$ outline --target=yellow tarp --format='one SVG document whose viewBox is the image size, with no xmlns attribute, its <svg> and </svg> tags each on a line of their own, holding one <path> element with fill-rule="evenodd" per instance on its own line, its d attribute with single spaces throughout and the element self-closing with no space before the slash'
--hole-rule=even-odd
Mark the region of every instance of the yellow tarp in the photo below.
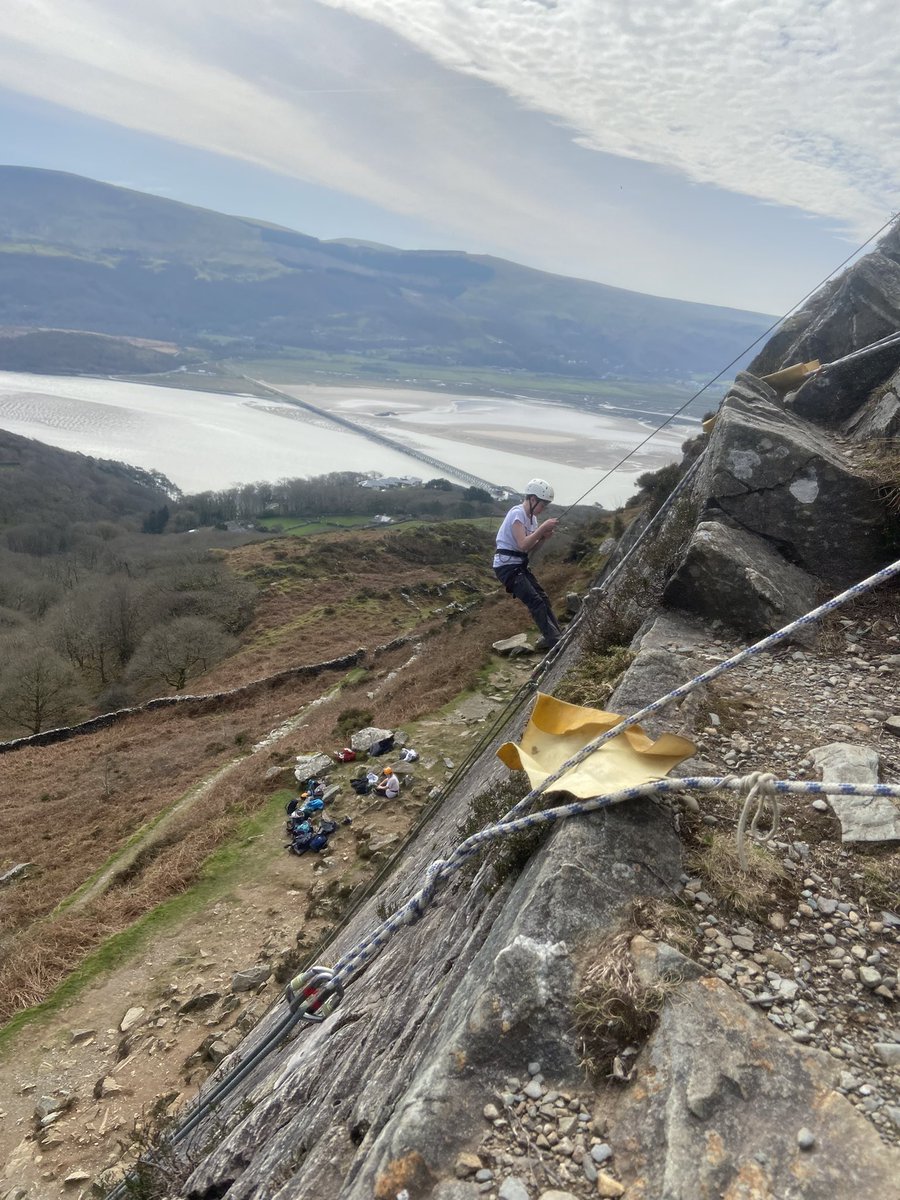
<svg viewBox="0 0 900 1200">
<path fill-rule="evenodd" d="M 778 390 L 788 390 L 799 385 L 806 379 L 817 372 L 821 365 L 818 358 L 810 361 L 793 365 L 762 377 L 763 381 Z"/>
<path fill-rule="evenodd" d="M 654 742 L 637 724 L 616 736 L 563 776 L 548 792 L 565 791 L 579 798 L 587 799 L 663 778 L 678 764 L 696 752 L 695 744 L 682 737 L 666 733 Z M 623 720 L 621 716 L 596 709 L 569 704 L 539 692 L 530 719 L 519 744 L 509 742 L 499 748 L 496 755 L 511 769 L 525 770 L 533 788 L 540 785 L 578 751 Z"/>
</svg>

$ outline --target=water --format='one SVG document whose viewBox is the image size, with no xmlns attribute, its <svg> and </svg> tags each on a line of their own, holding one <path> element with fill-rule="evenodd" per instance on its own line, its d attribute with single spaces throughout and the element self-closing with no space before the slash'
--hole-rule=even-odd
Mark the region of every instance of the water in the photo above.
<svg viewBox="0 0 900 1200">
<path fill-rule="evenodd" d="M 345 470 L 427 478 L 443 473 L 402 452 L 369 441 L 364 434 L 346 430 L 289 402 L 101 379 L 0 372 L 0 428 L 59 447 L 160 471 L 185 492 L 221 489 L 239 483 L 313 476 Z M 569 504 L 594 486 L 603 474 L 650 432 L 655 422 L 612 413 L 592 414 L 551 402 L 394 389 L 298 386 L 284 389 L 328 412 L 334 412 L 490 482 L 518 487 L 535 474 L 553 481 L 558 501 Z M 679 458 L 679 445 L 697 426 L 681 424 L 667 427 L 629 463 L 588 495 L 587 502 L 614 506 L 633 494 L 635 475 Z"/>
</svg>

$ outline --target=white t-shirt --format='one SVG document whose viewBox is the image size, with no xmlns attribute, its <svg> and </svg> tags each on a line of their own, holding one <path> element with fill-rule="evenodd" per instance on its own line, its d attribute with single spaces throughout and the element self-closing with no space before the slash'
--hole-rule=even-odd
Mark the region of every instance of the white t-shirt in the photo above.
<svg viewBox="0 0 900 1200">
<path fill-rule="evenodd" d="M 399 794 L 400 786 L 399 778 L 394 774 L 386 777 L 384 790 L 383 794 L 390 799 L 396 798 Z"/>
<path fill-rule="evenodd" d="M 493 567 L 504 566 L 521 562 L 520 551 L 513 532 L 513 525 L 518 522 L 523 526 L 526 537 L 538 528 L 538 520 L 536 516 L 529 516 L 524 506 L 520 504 L 510 509 L 499 528 L 496 538 L 496 551 L 493 561 Z M 504 550 L 514 551 L 514 555 L 504 554 Z"/>
</svg>

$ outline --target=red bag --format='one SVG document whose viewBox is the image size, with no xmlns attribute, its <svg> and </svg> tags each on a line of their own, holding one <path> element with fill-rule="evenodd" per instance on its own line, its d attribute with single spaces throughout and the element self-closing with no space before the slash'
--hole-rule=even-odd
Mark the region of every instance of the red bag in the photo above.
<svg viewBox="0 0 900 1200">
<path fill-rule="evenodd" d="M 356 760 L 356 752 L 350 748 L 346 747 L 334 754 L 335 759 L 340 762 L 352 762 Z"/>
</svg>

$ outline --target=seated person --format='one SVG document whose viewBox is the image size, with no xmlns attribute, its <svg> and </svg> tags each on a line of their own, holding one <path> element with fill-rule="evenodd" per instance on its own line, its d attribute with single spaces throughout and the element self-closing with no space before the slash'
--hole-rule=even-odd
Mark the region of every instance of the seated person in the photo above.
<svg viewBox="0 0 900 1200">
<path fill-rule="evenodd" d="M 396 798 L 399 793 L 400 787 L 400 779 L 393 773 L 392 768 L 388 766 L 383 769 L 382 777 L 376 785 L 375 789 L 376 793 L 383 795 L 387 798 L 392 799 Z"/>
</svg>

